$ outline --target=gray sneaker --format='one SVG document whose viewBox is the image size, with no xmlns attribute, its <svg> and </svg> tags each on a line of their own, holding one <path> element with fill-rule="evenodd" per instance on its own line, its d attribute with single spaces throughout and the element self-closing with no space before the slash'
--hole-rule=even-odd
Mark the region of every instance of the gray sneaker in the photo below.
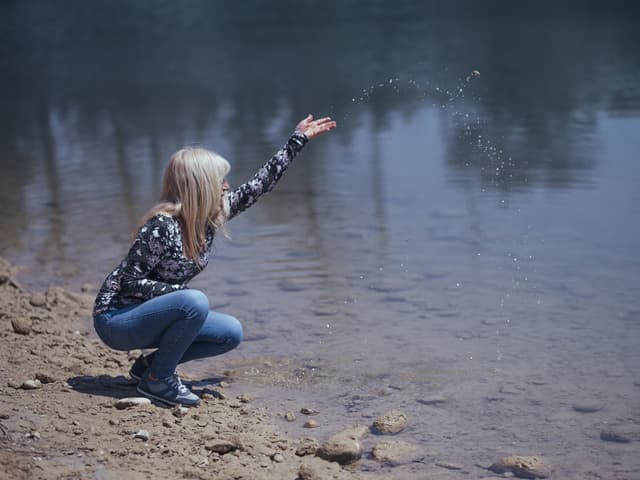
<svg viewBox="0 0 640 480">
<path fill-rule="evenodd" d="M 183 385 L 177 374 L 174 374 L 162 379 L 155 381 L 149 380 L 148 373 L 143 375 L 137 387 L 138 392 L 150 398 L 172 405 L 181 405 L 189 407 L 199 405 L 200 398 Z"/>
</svg>

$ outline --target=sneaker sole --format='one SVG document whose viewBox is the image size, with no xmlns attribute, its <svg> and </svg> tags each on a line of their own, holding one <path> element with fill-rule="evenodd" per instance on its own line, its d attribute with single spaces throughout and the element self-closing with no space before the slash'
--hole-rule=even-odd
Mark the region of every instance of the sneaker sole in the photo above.
<svg viewBox="0 0 640 480">
<path fill-rule="evenodd" d="M 136 390 L 140 393 L 148 397 L 169 405 L 174 406 L 178 405 L 186 407 L 194 407 L 200 404 L 200 400 L 193 404 L 183 403 L 166 399 L 155 395 L 150 393 L 143 390 L 138 386 Z"/>
</svg>

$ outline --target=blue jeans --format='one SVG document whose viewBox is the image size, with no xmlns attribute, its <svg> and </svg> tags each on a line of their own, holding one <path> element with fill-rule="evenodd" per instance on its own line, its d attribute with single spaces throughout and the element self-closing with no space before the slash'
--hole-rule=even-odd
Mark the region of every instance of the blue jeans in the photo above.
<svg viewBox="0 0 640 480">
<path fill-rule="evenodd" d="M 178 364 L 197 359 L 219 355 L 235 348 L 242 340 L 242 326 L 236 318 L 209 310 L 209 303 L 205 294 L 192 288 L 173 292 L 150 299 L 140 304 L 126 307 L 101 314 L 94 317 L 94 327 L 101 340 L 110 347 L 119 350 L 126 350 L 156 348 L 149 371 L 151 375 L 157 378 L 164 378 L 174 373 Z"/>
</svg>

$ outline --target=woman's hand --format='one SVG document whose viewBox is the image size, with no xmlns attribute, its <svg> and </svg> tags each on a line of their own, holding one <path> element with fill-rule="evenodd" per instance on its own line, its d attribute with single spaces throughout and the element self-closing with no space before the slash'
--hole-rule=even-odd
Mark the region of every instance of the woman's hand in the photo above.
<svg viewBox="0 0 640 480">
<path fill-rule="evenodd" d="M 296 130 L 302 132 L 310 140 L 327 132 L 328 132 L 336 127 L 336 122 L 329 117 L 325 117 L 317 120 L 313 120 L 313 116 L 310 114 L 296 125 Z"/>
</svg>

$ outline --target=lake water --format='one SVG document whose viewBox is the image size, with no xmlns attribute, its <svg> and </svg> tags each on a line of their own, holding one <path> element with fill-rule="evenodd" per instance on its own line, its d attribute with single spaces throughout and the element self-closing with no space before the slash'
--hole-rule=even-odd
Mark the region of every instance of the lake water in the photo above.
<svg viewBox="0 0 640 480">
<path fill-rule="evenodd" d="M 433 459 L 462 464 L 474 479 L 488 475 L 476 467 L 507 454 L 543 454 L 561 478 L 640 479 L 639 445 L 602 442 L 599 431 L 612 427 L 640 432 L 640 161 L 640 14 L 623 3 L 570 2 L 560 9 L 547 2 L 519 8 L 508 2 L 459 2 L 437 6 L 415 2 L 187 2 L 155 2 L 4 2 L 0 5 L 3 112 L 0 122 L 1 255 L 24 267 L 23 280 L 31 287 L 98 285 L 125 253 L 138 219 L 157 199 L 163 166 L 172 152 L 185 144 L 211 147 L 232 161 L 231 185 L 245 181 L 286 139 L 298 120 L 310 112 L 335 117 L 339 129 L 305 147 L 274 193 L 229 224 L 232 240 L 219 239 L 211 265 L 190 284 L 207 292 L 214 307 L 240 318 L 248 340 L 226 357 L 189 366 L 191 374 L 213 378 L 228 370 L 240 388 L 258 393 L 257 403 L 279 414 L 308 405 L 320 410 L 318 430 L 302 429 L 302 420 L 278 423 L 289 435 L 324 438 L 344 424 L 366 422 L 394 407 L 409 415 L 411 426 L 397 437 L 421 446 L 425 462 L 385 468 L 366 458 L 361 469 L 386 471 L 398 478 L 460 478 L 461 474 L 438 467 Z M 581 401 L 599 402 L 604 408 L 588 415 L 571 407 Z"/>
</svg>

